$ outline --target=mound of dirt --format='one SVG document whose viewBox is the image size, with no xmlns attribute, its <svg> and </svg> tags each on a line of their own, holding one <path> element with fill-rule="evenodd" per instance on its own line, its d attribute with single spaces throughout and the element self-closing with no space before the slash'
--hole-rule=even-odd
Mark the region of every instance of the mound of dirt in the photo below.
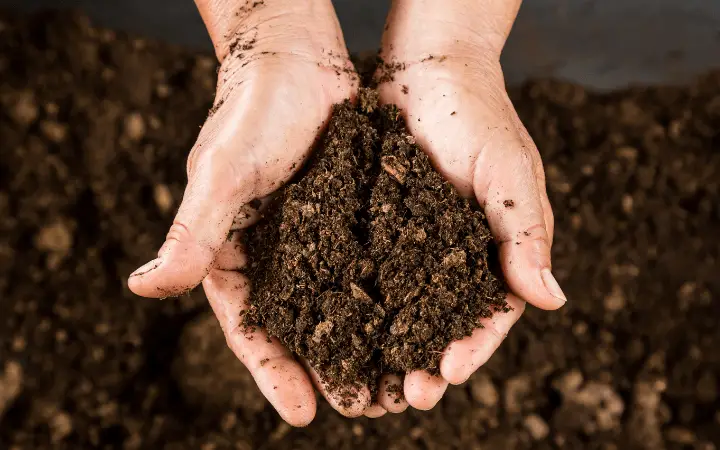
<svg viewBox="0 0 720 450">
<path fill-rule="evenodd" d="M 368 383 L 373 391 L 381 371 L 401 374 L 422 368 L 437 373 L 441 353 L 450 342 L 468 335 L 480 325 L 479 320 L 507 307 L 501 281 L 488 268 L 488 245 L 492 240 L 484 215 L 476 203 L 462 198 L 433 168 L 427 156 L 408 133 L 398 110 L 393 106 L 378 107 L 376 92 L 362 89 L 358 107 L 348 102 L 335 106 L 329 127 L 302 177 L 282 189 L 248 239 L 253 286 L 251 304 L 244 323 L 265 328 L 297 354 L 308 359 L 331 389 Z"/>
</svg>

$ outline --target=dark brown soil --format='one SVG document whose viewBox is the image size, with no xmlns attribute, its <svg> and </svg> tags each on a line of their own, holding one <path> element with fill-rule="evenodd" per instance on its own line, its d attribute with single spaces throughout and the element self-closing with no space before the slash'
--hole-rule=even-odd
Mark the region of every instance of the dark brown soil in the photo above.
<svg viewBox="0 0 720 450">
<path fill-rule="evenodd" d="M 493 240 L 479 206 L 463 198 L 434 170 L 426 154 L 415 143 L 395 106 L 378 106 L 376 92 L 362 89 L 357 107 L 348 102 L 335 106 L 329 127 L 301 179 L 284 187 L 265 213 L 266 218 L 251 231 L 248 244 L 253 286 L 250 309 L 244 320 L 249 327 L 261 326 L 316 368 L 330 388 L 368 384 L 374 393 L 380 373 L 405 373 L 422 368 L 436 374 L 442 352 L 450 342 L 468 335 L 480 325 L 479 320 L 507 307 L 501 281 L 488 270 L 488 244 Z"/>
<path fill-rule="evenodd" d="M 553 268 L 571 302 L 553 315 L 529 308 L 489 363 L 463 386 L 449 388 L 442 402 L 430 412 L 412 411 L 375 420 L 342 418 L 322 402 L 313 425 L 295 430 L 282 423 L 227 348 L 201 292 L 162 302 L 137 298 L 124 288 L 128 274 L 151 257 L 164 238 L 185 185 L 185 158 L 212 104 L 216 67 L 212 57 L 94 29 L 81 18 L 50 16 L 15 18 L 0 13 L 0 446 L 4 449 L 456 449 L 524 450 L 529 449 L 717 449 L 720 441 L 720 326 L 718 260 L 720 253 L 720 74 L 711 74 L 683 87 L 636 88 L 600 95 L 559 81 L 534 82 L 510 93 L 546 161 L 549 193 L 557 215 Z"/>
</svg>

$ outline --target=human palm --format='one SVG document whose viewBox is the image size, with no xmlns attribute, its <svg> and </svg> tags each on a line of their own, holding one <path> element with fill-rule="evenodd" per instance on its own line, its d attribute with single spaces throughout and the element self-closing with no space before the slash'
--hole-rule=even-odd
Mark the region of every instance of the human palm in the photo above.
<svg viewBox="0 0 720 450">
<path fill-rule="evenodd" d="M 450 344 L 444 353 L 440 365 L 440 376 L 434 377 L 423 371 L 406 374 L 404 393 L 408 404 L 419 409 L 431 409 L 441 398 L 448 384 L 461 384 L 490 358 L 524 310 L 526 301 L 542 309 L 557 309 L 565 303 L 565 297 L 551 273 L 550 249 L 553 233 L 553 214 L 546 193 L 544 171 L 539 153 L 516 113 L 506 91 L 499 61 L 499 49 L 484 41 L 478 42 L 475 32 L 445 18 L 435 19 L 430 10 L 407 7 L 405 3 L 397 2 L 391 11 L 383 42 L 383 58 L 387 64 L 378 70 L 379 79 L 384 80 L 379 89 L 381 102 L 397 105 L 404 115 L 409 129 L 420 145 L 428 154 L 437 170 L 466 197 L 474 197 L 483 208 L 500 251 L 500 262 L 510 291 L 507 300 L 512 310 L 481 321 L 483 327 L 475 330 L 471 336 Z M 402 411 L 407 404 L 393 405 L 380 398 L 381 404 L 390 412 Z M 383 67 L 402 68 L 394 73 L 386 73 Z"/>
<path fill-rule="evenodd" d="M 353 96 L 357 89 L 357 80 L 337 27 L 337 39 L 328 39 L 327 25 L 321 41 L 307 29 L 314 23 L 303 24 L 298 17 L 282 17 L 286 22 L 271 24 L 286 31 L 262 36 L 262 30 L 238 36 L 220 65 L 215 103 L 188 158 L 188 183 L 181 206 L 157 258 L 139 269 L 130 277 L 129 286 L 135 293 L 148 297 L 168 297 L 191 289 L 202 282 L 205 292 L 225 334 L 229 346 L 252 373 L 260 389 L 285 420 L 294 425 L 305 425 L 313 419 L 316 407 L 312 381 L 321 389 L 314 371 L 304 369 L 277 339 L 268 337 L 263 330 L 247 334 L 240 323 L 241 312 L 248 307 L 249 283 L 241 271 L 247 260 L 240 235 L 258 216 L 256 203 L 276 190 L 291 178 L 309 155 L 319 131 L 329 119 L 333 105 Z M 342 412 L 349 415 L 361 415 L 366 402 Z M 330 402 L 340 409 L 338 402 L 330 397 Z"/>
</svg>

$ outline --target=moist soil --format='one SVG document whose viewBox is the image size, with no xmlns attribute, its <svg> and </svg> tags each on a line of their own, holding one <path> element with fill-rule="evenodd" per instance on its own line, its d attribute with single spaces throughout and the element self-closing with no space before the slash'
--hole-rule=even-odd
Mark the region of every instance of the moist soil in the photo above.
<svg viewBox="0 0 720 450">
<path fill-rule="evenodd" d="M 49 14 L 27 17 L 0 14 L 0 379 L 0 449 L 84 448 L 153 449 L 510 449 L 716 449 L 720 440 L 720 330 L 718 326 L 720 194 L 720 74 L 708 74 L 685 86 L 638 88 L 600 95 L 556 80 L 535 81 L 509 93 L 546 162 L 549 195 L 555 211 L 554 271 L 570 301 L 555 314 L 528 309 L 490 361 L 464 385 L 449 388 L 439 406 L 428 412 L 412 411 L 375 420 L 342 418 L 321 401 L 314 424 L 293 430 L 279 419 L 229 350 L 201 292 L 163 301 L 136 298 L 125 288 L 127 276 L 151 257 L 163 240 L 184 189 L 186 156 L 212 104 L 217 65 L 210 56 L 94 28 L 82 16 Z"/>
<path fill-rule="evenodd" d="M 433 168 L 427 155 L 414 143 L 396 106 L 379 107 L 377 92 L 362 88 L 357 107 L 347 101 L 334 107 L 329 127 L 301 179 L 284 187 L 265 212 L 265 219 L 250 231 L 248 246 L 252 287 L 251 306 L 244 318 L 246 326 L 262 327 L 315 367 L 330 390 L 367 384 L 374 394 L 381 373 L 403 373 L 423 369 L 437 374 L 441 354 L 450 342 L 467 336 L 480 325 L 479 319 L 508 308 L 501 280 L 491 273 L 488 263 L 488 244 L 493 240 L 480 207 L 463 198 Z M 350 390 L 343 401 L 352 401 Z"/>
</svg>

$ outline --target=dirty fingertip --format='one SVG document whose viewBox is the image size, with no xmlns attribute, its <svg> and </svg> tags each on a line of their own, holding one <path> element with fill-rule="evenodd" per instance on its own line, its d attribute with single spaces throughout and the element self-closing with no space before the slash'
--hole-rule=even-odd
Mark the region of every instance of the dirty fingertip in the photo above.
<svg viewBox="0 0 720 450">
<path fill-rule="evenodd" d="M 456 362 L 454 356 L 450 356 L 443 359 L 440 364 L 442 377 L 450 384 L 455 385 L 459 385 L 466 382 L 470 375 L 470 369 L 465 364 Z"/>
<path fill-rule="evenodd" d="M 346 417 L 351 418 L 356 418 L 362 416 L 370 406 L 371 402 L 371 395 L 369 389 L 365 386 L 359 389 L 351 388 L 344 392 L 333 395 L 331 403 L 336 410 Z"/>
<path fill-rule="evenodd" d="M 362 416 L 371 404 L 372 402 L 370 391 L 367 386 L 357 387 L 342 387 L 330 388 L 322 380 L 319 374 L 309 363 L 304 357 L 299 360 L 304 365 L 310 376 L 315 387 L 334 409 L 345 417 L 354 418 Z"/>
<path fill-rule="evenodd" d="M 312 384 L 302 367 L 290 359 L 282 358 L 257 370 L 253 374 L 257 384 L 263 394 L 285 421 L 292 426 L 300 427 L 308 425 L 314 418 L 316 411 L 316 398 Z"/>
<path fill-rule="evenodd" d="M 286 409 L 282 408 L 276 410 L 283 420 L 293 427 L 306 427 L 314 420 L 316 412 L 316 405 L 301 404 L 292 406 Z"/>
<path fill-rule="evenodd" d="M 448 386 L 448 382 L 440 377 L 432 375 L 426 371 L 417 371 L 409 373 L 406 377 L 404 391 L 405 397 L 410 406 L 419 410 L 430 410 L 438 403 L 444 394 Z"/>
<path fill-rule="evenodd" d="M 157 269 L 160 265 L 162 261 L 160 257 L 150 261 L 137 269 L 132 273 L 128 276 L 131 278 L 142 276 L 153 270 Z"/>
<path fill-rule="evenodd" d="M 381 417 L 387 414 L 387 410 L 386 410 L 381 406 L 378 404 L 373 404 L 365 411 L 364 415 L 367 417 L 372 419 Z"/>
<path fill-rule="evenodd" d="M 129 275 L 127 284 L 130 290 L 137 295 L 154 297 L 154 290 L 149 281 L 153 276 L 155 271 L 159 269 L 163 261 L 161 258 L 157 258 L 148 262 L 137 269 Z"/>
<path fill-rule="evenodd" d="M 403 382 L 398 375 L 384 375 L 380 380 L 377 396 L 378 396 L 378 403 L 387 411 L 395 414 L 404 412 L 407 408 L 408 404 L 404 396 L 403 387 Z"/>
</svg>

